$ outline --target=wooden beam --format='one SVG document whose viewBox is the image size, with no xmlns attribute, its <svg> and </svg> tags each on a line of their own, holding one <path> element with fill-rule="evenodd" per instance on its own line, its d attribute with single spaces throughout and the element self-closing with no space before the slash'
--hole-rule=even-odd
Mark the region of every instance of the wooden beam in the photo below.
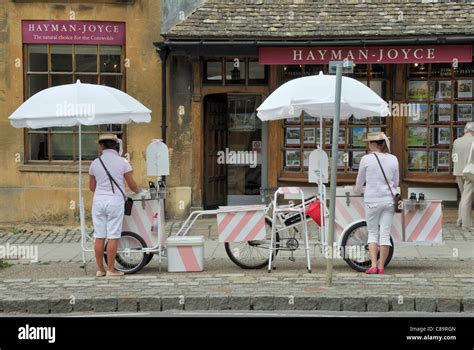
<svg viewBox="0 0 474 350">
<path fill-rule="evenodd" d="M 399 162 L 400 176 L 400 187 L 402 198 L 407 198 L 408 187 L 406 183 L 402 180 L 405 175 L 405 156 L 404 147 L 406 138 L 405 129 L 406 116 L 397 116 L 391 117 L 392 121 L 391 138 L 391 151 L 397 158 Z M 406 71 L 406 65 L 394 65 L 393 80 L 392 84 L 393 90 L 392 97 L 393 95 L 392 103 L 405 103 L 405 97 Z"/>
<path fill-rule="evenodd" d="M 192 152 L 192 170 L 193 174 L 191 204 L 194 207 L 202 207 L 203 169 L 203 154 L 204 150 L 203 139 L 203 101 L 201 87 L 201 76 L 200 61 L 198 60 L 192 61 L 193 86 L 191 108 L 192 132 L 193 138 L 192 145 L 193 143 Z"/>
<path fill-rule="evenodd" d="M 214 94 L 220 94 L 225 93 L 230 94 L 234 93 L 251 94 L 267 95 L 269 93 L 269 89 L 267 85 L 255 86 L 235 86 L 230 85 L 226 86 L 203 86 L 201 91 L 203 96 Z"/>
<path fill-rule="evenodd" d="M 280 121 L 268 121 L 268 146 L 267 148 L 268 152 L 267 156 L 268 172 L 268 177 L 267 182 L 269 188 L 277 187 L 278 182 L 279 172 L 282 167 L 282 154 L 280 145 L 282 144 L 281 136 L 282 132 L 281 123 Z M 269 74 L 269 84 L 270 92 L 273 92 L 277 88 L 280 79 L 279 74 L 280 70 L 280 66 L 272 65 L 271 64 Z"/>
</svg>

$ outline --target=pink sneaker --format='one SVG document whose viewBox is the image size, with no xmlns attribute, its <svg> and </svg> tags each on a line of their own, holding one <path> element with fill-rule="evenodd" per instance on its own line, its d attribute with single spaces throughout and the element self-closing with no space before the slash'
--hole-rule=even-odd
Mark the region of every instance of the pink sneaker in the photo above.
<svg viewBox="0 0 474 350">
<path fill-rule="evenodd" d="M 382 274 L 383 276 L 384 273 L 384 269 L 378 269 L 378 274 Z"/>
<path fill-rule="evenodd" d="M 365 271 L 365 274 L 378 274 L 378 271 L 377 267 L 373 267 L 369 268 L 369 269 Z"/>
</svg>

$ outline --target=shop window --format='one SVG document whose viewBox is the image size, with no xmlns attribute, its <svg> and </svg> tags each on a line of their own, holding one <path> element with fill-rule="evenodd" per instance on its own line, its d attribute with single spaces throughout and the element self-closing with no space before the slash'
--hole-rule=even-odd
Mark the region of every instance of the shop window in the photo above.
<svg viewBox="0 0 474 350">
<path fill-rule="evenodd" d="M 204 82 L 212 84 L 213 83 L 222 83 L 222 61 L 220 60 L 208 60 L 204 62 Z"/>
<path fill-rule="evenodd" d="M 234 84 L 245 84 L 246 74 L 246 62 L 245 58 L 236 57 L 231 59 L 226 59 L 225 66 L 225 77 L 227 85 Z"/>
<path fill-rule="evenodd" d="M 297 118 L 289 118 L 284 121 L 283 128 L 284 135 L 283 156 L 284 172 L 291 173 L 307 173 L 309 155 L 320 143 L 330 157 L 333 142 L 332 137 L 332 120 L 326 119 L 321 133 L 319 117 L 305 114 Z M 368 132 L 384 131 L 388 133 L 388 118 L 375 117 L 359 120 L 351 117 L 348 121 L 341 121 L 337 142 L 338 146 L 338 173 L 357 173 L 361 157 L 367 153 L 367 144 L 364 140 Z M 389 99 L 387 86 L 389 75 L 385 65 L 356 65 L 357 69 L 350 76 L 360 81 L 371 88 L 384 99 Z M 310 65 L 302 66 L 295 65 L 283 67 L 283 76 L 287 71 L 286 79 L 303 75 L 317 74 L 321 71 L 326 72 L 328 66 L 316 65 Z"/>
<path fill-rule="evenodd" d="M 205 59 L 203 62 L 203 83 L 209 85 L 259 85 L 268 83 L 268 66 L 259 64 L 258 59 L 254 58 L 238 57 L 226 57 L 228 58 L 214 59 Z"/>
<path fill-rule="evenodd" d="M 255 151 L 257 156 L 253 167 L 246 164 L 231 163 L 227 165 L 227 195 L 258 195 L 260 192 L 262 171 L 261 158 L 261 148 L 260 148 L 262 137 L 262 123 L 256 115 L 256 109 L 262 102 L 261 96 L 257 95 L 236 95 L 228 94 L 228 111 L 229 115 L 227 129 L 227 146 L 230 151 L 241 152 Z"/>
<path fill-rule="evenodd" d="M 449 62 L 440 64 L 413 64 L 408 67 L 407 94 L 408 105 L 406 123 L 406 149 L 407 171 L 411 173 L 450 173 L 452 169 L 451 155 L 453 141 L 463 135 L 465 123 L 473 121 L 474 98 L 473 97 L 474 67 L 473 63 L 464 63 L 454 67 Z"/>
<path fill-rule="evenodd" d="M 351 77 L 355 79 L 367 79 L 369 72 L 367 65 L 363 64 L 354 64 L 353 67 L 353 73 L 344 73 L 344 75 Z"/>
<path fill-rule="evenodd" d="M 47 45 L 30 45 L 29 47 L 28 56 L 29 54 L 28 60 L 29 68 L 28 66 L 29 71 L 34 72 L 41 72 L 48 73 L 48 50 Z"/>
<path fill-rule="evenodd" d="M 76 72 L 90 72 L 97 73 L 97 57 L 98 59 L 97 51 L 97 46 L 93 45 L 81 45 L 76 47 L 75 51 L 76 67 Z"/>
<path fill-rule="evenodd" d="M 293 79 L 298 78 L 303 76 L 303 66 L 301 65 L 285 65 L 283 66 L 282 67 L 282 75 L 281 73 L 282 79 L 282 84 Z"/>
<path fill-rule="evenodd" d="M 44 89 L 48 88 L 48 74 L 29 74 L 27 78 L 27 87 L 26 91 L 28 96 L 31 96 Z"/>
<path fill-rule="evenodd" d="M 122 66 L 121 63 L 121 47 L 117 46 L 100 46 L 99 50 L 100 52 L 100 71 L 103 73 L 121 73 Z"/>
<path fill-rule="evenodd" d="M 259 65 L 258 59 L 249 59 L 249 77 L 248 82 L 249 80 L 249 85 L 266 84 L 268 81 L 268 66 L 260 64 Z"/>
<path fill-rule="evenodd" d="M 72 67 L 72 45 L 51 45 L 50 49 L 51 51 L 51 72 L 67 72 L 72 73 L 73 68 Z"/>
<path fill-rule="evenodd" d="M 27 62 L 25 98 L 28 98 L 40 91 L 49 87 L 74 83 L 78 78 L 82 83 L 101 84 L 123 90 L 123 76 L 121 64 L 122 46 L 74 45 L 27 45 L 25 55 Z M 39 161 L 43 163 L 73 162 L 78 160 L 78 127 L 64 128 L 26 129 L 26 151 L 25 160 L 30 161 Z M 122 125 L 105 125 L 101 126 L 82 126 L 82 152 L 84 160 L 92 160 L 98 156 L 97 140 L 100 133 L 108 132 L 115 133 L 122 139 L 124 129 Z"/>
<path fill-rule="evenodd" d="M 321 72 L 325 73 L 325 66 L 323 65 L 306 65 L 304 66 L 303 75 L 307 76 L 312 75 L 317 75 Z"/>
</svg>

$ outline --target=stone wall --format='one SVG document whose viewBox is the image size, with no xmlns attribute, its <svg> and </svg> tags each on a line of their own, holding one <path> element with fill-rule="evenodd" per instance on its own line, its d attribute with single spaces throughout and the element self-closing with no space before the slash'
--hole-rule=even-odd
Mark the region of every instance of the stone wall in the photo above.
<svg viewBox="0 0 474 350">
<path fill-rule="evenodd" d="M 11 127 L 7 118 L 24 100 L 23 67 L 23 49 L 21 35 L 21 19 L 41 19 L 68 20 L 72 10 L 76 20 L 119 21 L 126 21 L 126 55 L 131 65 L 126 71 L 126 91 L 152 110 L 152 122 L 148 124 L 131 124 L 127 126 L 127 138 L 128 150 L 137 183 L 145 186 L 147 182 L 145 160 L 146 147 L 152 138 L 161 138 L 161 63 L 152 43 L 162 40 L 160 36 L 161 18 L 161 1 L 143 0 L 125 4 L 106 2 L 59 3 L 17 2 L 2 0 L 0 4 L 0 163 L 2 163 L 0 181 L 0 223 L 43 222 L 65 222 L 74 223 L 78 214 L 78 206 L 71 205 L 71 201 L 77 201 L 78 193 L 77 189 L 78 179 L 77 172 L 70 168 L 68 172 L 60 171 L 52 171 L 23 165 L 24 145 L 24 130 Z M 90 211 L 92 195 L 88 189 L 88 175 L 87 168 L 83 178 L 86 211 Z M 21 154 L 21 161 L 16 163 L 15 154 Z"/>
</svg>

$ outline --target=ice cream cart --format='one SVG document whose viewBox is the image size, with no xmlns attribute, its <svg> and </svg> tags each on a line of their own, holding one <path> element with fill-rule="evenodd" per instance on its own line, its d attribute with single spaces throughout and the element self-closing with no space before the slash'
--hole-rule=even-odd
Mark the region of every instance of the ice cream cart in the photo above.
<svg viewBox="0 0 474 350">
<path fill-rule="evenodd" d="M 295 261 L 293 253 L 302 248 L 306 251 L 307 269 L 311 273 L 310 246 L 319 246 L 324 257 L 329 257 L 328 252 L 334 253 L 356 271 L 364 271 L 371 264 L 367 244 L 367 234 L 364 209 L 363 197 L 352 192 L 350 187 L 338 187 L 336 199 L 335 235 L 334 247 L 328 251 L 327 229 L 328 211 L 326 204 L 326 184 L 328 180 L 328 155 L 321 149 L 313 150 L 309 160 L 309 181 L 317 184 L 317 188 L 312 188 L 314 196 L 305 197 L 302 189 L 297 187 L 283 187 L 269 191 L 273 199 L 269 204 L 220 207 L 214 210 L 200 210 L 192 212 L 177 231 L 167 238 L 165 233 L 164 202 L 166 190 L 162 177 L 169 174 L 169 163 L 168 150 L 165 144 L 159 140 L 154 140 L 147 149 L 147 175 L 157 177 L 157 183 L 150 181 L 150 189 L 144 193 L 132 195 L 134 203 L 131 215 L 124 218 L 123 229 L 116 260 L 116 268 L 127 273 L 135 273 L 139 271 L 151 261 L 154 255 L 158 255 L 160 271 L 163 257 L 168 258 L 168 271 L 202 271 L 204 267 L 204 238 L 200 236 L 187 236 L 191 228 L 200 217 L 207 216 L 216 216 L 219 242 L 224 243 L 227 256 L 238 266 L 245 269 L 254 269 L 268 266 L 271 272 L 273 258 L 279 254 L 286 252 L 290 254 L 289 260 Z M 392 247 L 386 265 L 391 261 L 396 244 L 429 244 L 434 245 L 442 243 L 442 203 L 438 200 L 404 200 L 403 212 L 395 215 L 392 227 Z M 307 220 L 312 218 L 319 225 L 317 233 L 308 231 Z M 287 204 L 278 204 L 277 199 L 280 195 L 287 198 Z M 303 245 L 298 240 L 303 238 Z"/>
</svg>

